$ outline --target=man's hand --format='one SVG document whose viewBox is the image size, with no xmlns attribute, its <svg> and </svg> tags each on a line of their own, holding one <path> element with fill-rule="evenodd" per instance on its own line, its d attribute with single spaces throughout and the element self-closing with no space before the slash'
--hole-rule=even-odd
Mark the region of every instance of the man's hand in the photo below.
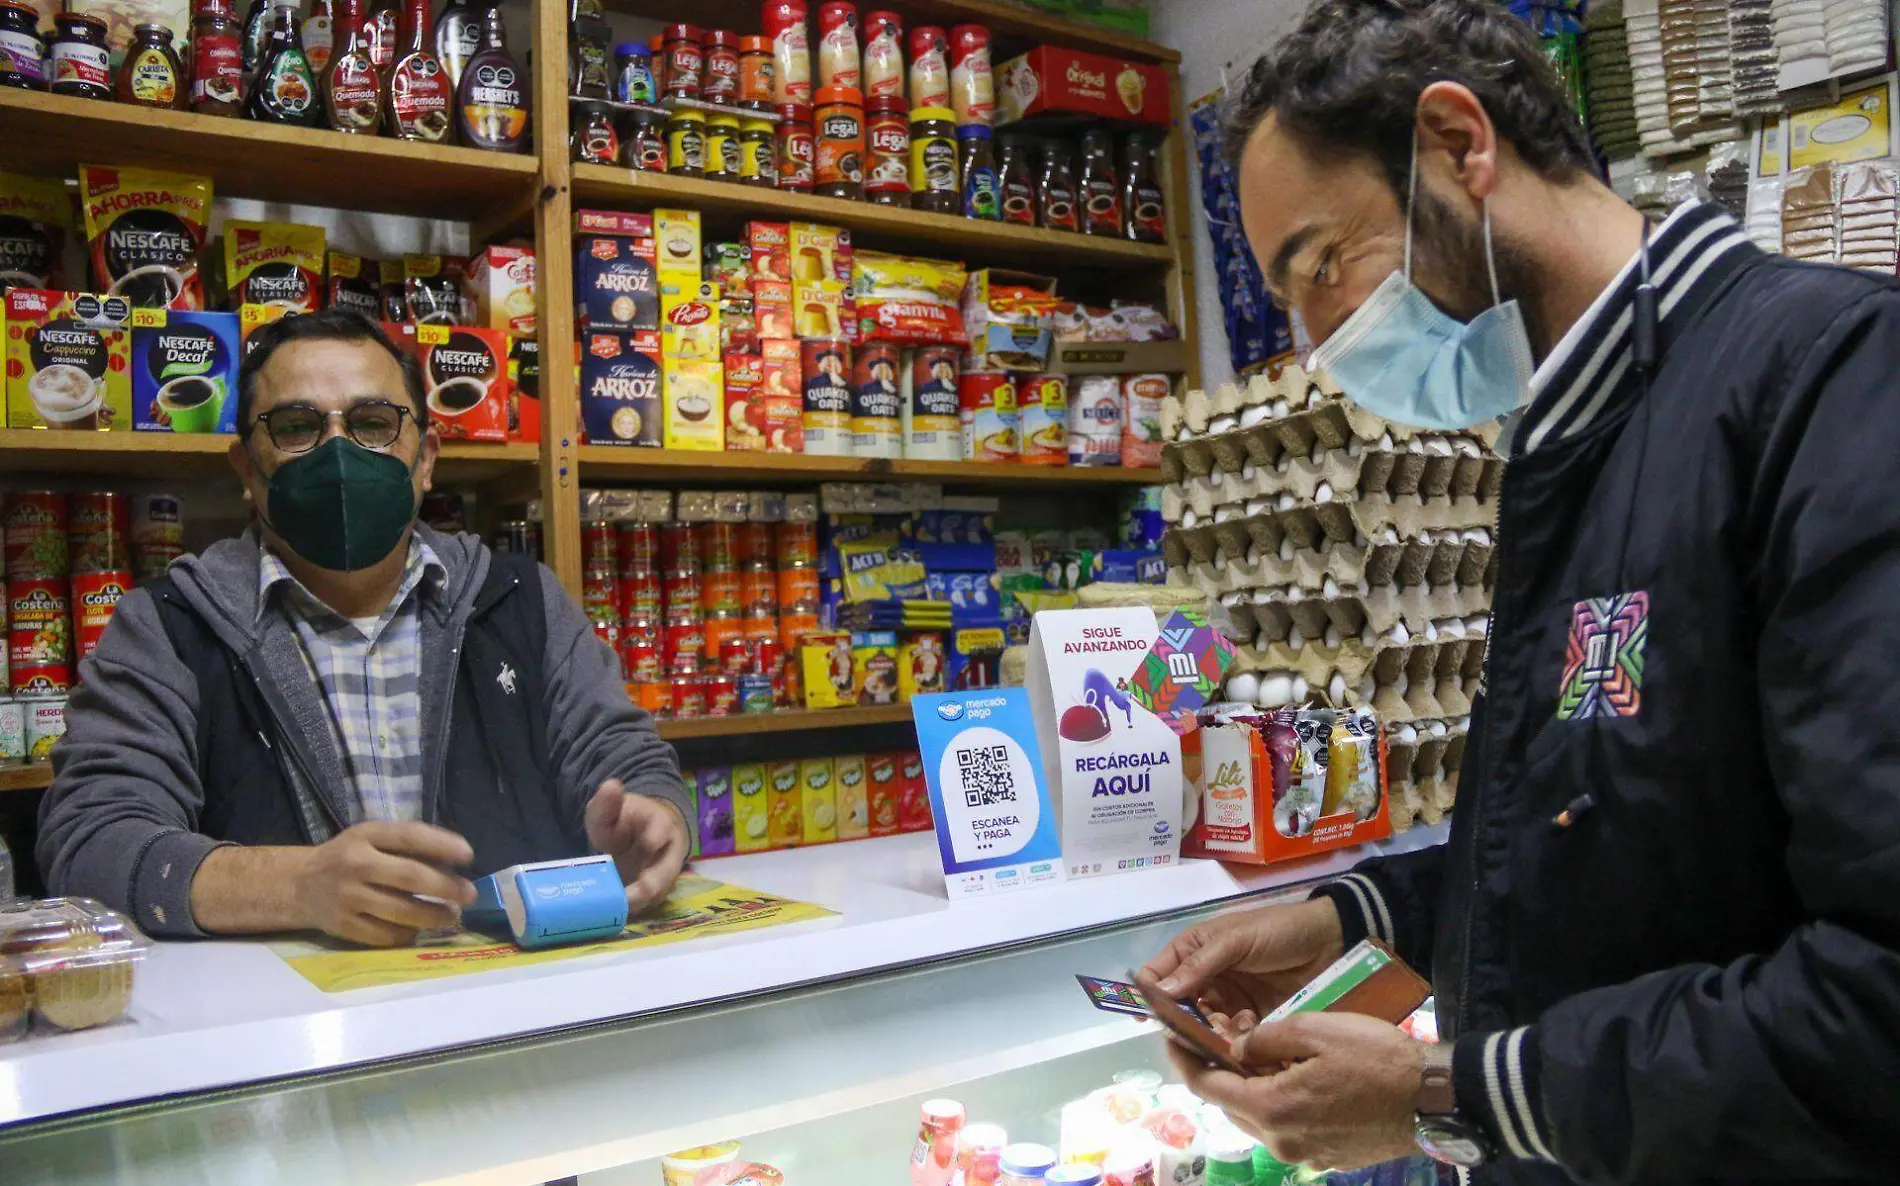
<svg viewBox="0 0 1900 1186">
<path fill-rule="evenodd" d="M 620 780 L 612 779 L 603 782 L 585 810 L 586 834 L 593 850 L 613 856 L 625 887 L 630 917 L 661 901 L 672 887 L 683 868 L 690 845 L 682 812 L 669 802 L 646 796 L 626 793 Z"/>
<path fill-rule="evenodd" d="M 477 893 L 469 880 L 449 870 L 465 866 L 475 858 L 471 846 L 457 833 L 415 821 L 374 821 L 352 826 L 323 844 L 304 851 L 295 876 L 295 898 L 303 926 L 369 946 L 397 946 L 411 944 L 420 930 L 457 926 L 461 908 L 474 902 Z"/>
<path fill-rule="evenodd" d="M 1196 1055 L 1170 1042 L 1170 1055 L 1188 1086 L 1204 1099 L 1220 1106 L 1237 1126 L 1260 1140 L 1279 1161 L 1319 1168 L 1355 1169 L 1415 1153 L 1415 1106 L 1423 1063 L 1423 1044 L 1388 1023 L 1360 1015 L 1312 1013 L 1258 1026 L 1233 1041 L 1231 1055 L 1243 1066 L 1262 1069 L 1254 1078 L 1205 1067 Z"/>
<path fill-rule="evenodd" d="M 1273 906 L 1217 917 L 1198 924 L 1176 937 L 1145 969 L 1172 997 L 1196 999 L 1228 1037 L 1249 1028 L 1343 954 L 1343 935 L 1336 907 L 1325 897 L 1290 906 Z"/>
</svg>

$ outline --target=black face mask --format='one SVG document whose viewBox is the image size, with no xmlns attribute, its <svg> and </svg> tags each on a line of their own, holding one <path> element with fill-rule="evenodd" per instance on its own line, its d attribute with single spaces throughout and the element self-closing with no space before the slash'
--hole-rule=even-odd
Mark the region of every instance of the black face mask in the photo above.
<svg viewBox="0 0 1900 1186">
<path fill-rule="evenodd" d="M 391 454 L 371 450 L 338 435 L 283 463 L 268 479 L 267 525 L 301 558 L 320 568 L 350 573 L 369 568 L 388 557 L 416 516 L 417 502 L 413 487 L 412 465 Z"/>
</svg>

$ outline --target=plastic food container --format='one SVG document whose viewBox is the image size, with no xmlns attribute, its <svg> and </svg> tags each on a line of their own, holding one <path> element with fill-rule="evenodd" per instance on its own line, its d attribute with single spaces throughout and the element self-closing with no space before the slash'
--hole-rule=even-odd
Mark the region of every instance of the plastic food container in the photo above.
<svg viewBox="0 0 1900 1186">
<path fill-rule="evenodd" d="M 42 900 L 21 899 L 0 908 L 0 1042 L 16 1041 L 26 1033 L 30 1023 L 55 1031 L 85 1029 L 110 1023 L 124 1016 L 131 1001 L 135 966 L 153 946 L 129 919 L 91 899 L 57 898 Z"/>
</svg>

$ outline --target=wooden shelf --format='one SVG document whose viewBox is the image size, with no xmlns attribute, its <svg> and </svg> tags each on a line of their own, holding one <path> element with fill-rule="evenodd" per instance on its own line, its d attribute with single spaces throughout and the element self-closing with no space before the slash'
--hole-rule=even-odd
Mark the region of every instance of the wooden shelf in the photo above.
<svg viewBox="0 0 1900 1186">
<path fill-rule="evenodd" d="M 656 723 L 660 736 L 669 741 L 724 737 L 760 733 L 817 730 L 906 723 L 913 719 L 909 704 L 898 705 L 824 710 L 791 710 L 720 717 L 705 717 L 680 720 L 661 720 Z"/>
<path fill-rule="evenodd" d="M 575 165 L 573 187 L 576 206 L 637 207 L 676 206 L 726 214 L 732 217 L 813 221 L 848 228 L 856 235 L 871 235 L 873 247 L 968 257 L 973 254 L 1010 264 L 1033 262 L 1115 268 L 1168 266 L 1175 261 L 1171 247 L 1020 226 L 881 205 L 610 166 Z"/>
<path fill-rule="evenodd" d="M 239 196 L 271 201 L 474 222 L 525 202 L 537 187 L 538 163 L 534 156 L 488 153 L 466 148 L 410 142 L 68 97 L 0 88 L 0 158 L 9 170 L 72 179 L 80 163 L 153 168 L 211 177 L 216 196 Z"/>
<path fill-rule="evenodd" d="M 947 28 L 960 22 L 986 25 L 994 36 L 1024 43 L 1051 43 L 1147 61 L 1173 63 L 1182 60 L 1179 51 L 1108 28 L 1071 21 L 1005 0 L 896 0 L 887 6 L 903 15 L 906 30 L 917 24 L 935 24 Z M 608 8 L 664 22 L 689 18 L 703 27 L 729 28 L 744 33 L 759 32 L 759 6 L 755 0 L 694 0 L 689 9 L 677 0 L 608 0 Z M 995 61 L 999 65 L 1006 59 L 998 54 Z"/>
<path fill-rule="evenodd" d="M 1061 467 L 973 462 L 922 461 L 739 452 L 708 452 L 608 446 L 585 446 L 578 451 L 581 479 L 657 483 L 692 482 L 768 482 L 781 484 L 849 480 L 925 482 L 996 488 L 1076 488 L 1154 485 L 1161 483 L 1161 470 L 1106 467 Z"/>
<path fill-rule="evenodd" d="M 25 764 L 10 762 L 0 762 L 0 792 L 35 790 L 42 789 L 51 785 L 53 774 L 51 763 L 39 763 Z"/>
<path fill-rule="evenodd" d="M 10 478 L 28 473 L 125 478 L 170 479 L 214 477 L 230 473 L 227 453 L 233 438 L 223 434 L 179 434 L 124 432 L 77 433 L 27 429 L 0 429 L 0 473 Z M 483 482 L 515 472 L 532 472 L 539 463 L 540 451 L 538 445 L 446 442 L 436 469 L 439 479 L 446 482 Z"/>
</svg>

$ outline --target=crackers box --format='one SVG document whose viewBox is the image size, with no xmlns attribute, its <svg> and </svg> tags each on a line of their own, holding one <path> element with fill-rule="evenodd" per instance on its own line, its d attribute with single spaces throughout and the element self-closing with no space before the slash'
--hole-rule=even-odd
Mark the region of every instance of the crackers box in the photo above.
<svg viewBox="0 0 1900 1186">
<path fill-rule="evenodd" d="M 1070 115 L 1165 127 L 1172 121 L 1171 99 L 1167 77 L 1159 67 L 1052 46 L 1040 46 L 1001 65 L 996 71 L 997 125 L 1005 125 L 1035 115 Z"/>
<path fill-rule="evenodd" d="M 532 247 L 489 246 L 471 258 L 463 279 L 465 299 L 473 306 L 475 324 L 484 328 L 506 332 L 518 340 L 535 338 L 537 333 L 536 286 L 536 258 Z"/>
<path fill-rule="evenodd" d="M 663 437 L 661 358 L 658 335 L 651 330 L 631 333 L 589 330 L 581 333 L 580 374 L 580 399 L 584 438 L 591 444 L 660 447 Z"/>
<path fill-rule="evenodd" d="M 130 348 L 133 427 L 140 431 L 191 433 L 235 433 L 240 332 L 237 313 L 139 308 L 132 312 Z"/>
<path fill-rule="evenodd" d="M 11 428 L 129 431 L 133 426 L 130 369 L 130 302 L 124 298 L 18 288 L 5 292 L 6 424 Z"/>
</svg>

